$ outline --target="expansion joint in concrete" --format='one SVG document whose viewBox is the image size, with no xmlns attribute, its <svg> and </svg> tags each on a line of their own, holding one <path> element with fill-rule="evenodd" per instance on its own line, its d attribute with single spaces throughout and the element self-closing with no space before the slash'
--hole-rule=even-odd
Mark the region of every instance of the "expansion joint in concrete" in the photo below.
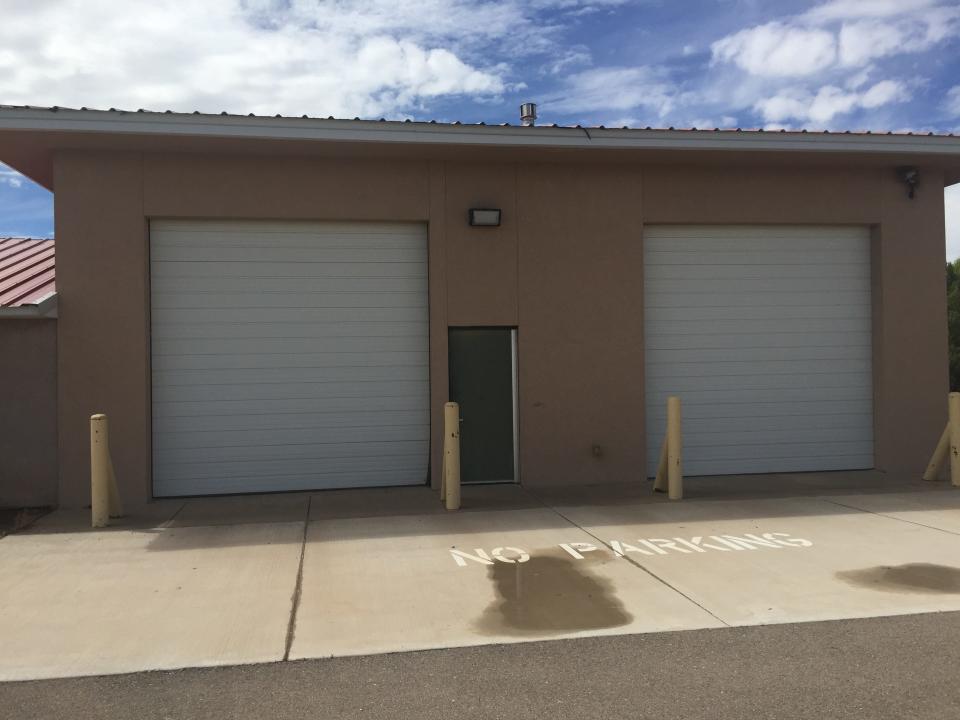
<svg viewBox="0 0 960 720">
<path fill-rule="evenodd" d="M 846 504 L 824 497 L 818 498 L 825 502 L 841 507 L 881 517 L 895 521 L 909 524 L 953 535 L 960 535 L 960 533 L 940 527 L 926 524 L 881 512 L 866 509 Z"/>
<path fill-rule="evenodd" d="M 302 586 L 305 552 L 312 500 L 312 496 L 309 496 L 306 509 L 299 561 L 294 591 L 291 600 L 291 608 L 285 642 L 283 661 L 288 661 L 295 635 L 297 618 L 302 592 Z"/>
<path fill-rule="evenodd" d="M 633 558 L 624 556 L 622 558 L 687 600 L 727 627 L 732 627 L 725 620 L 697 601 Z M 561 518 L 610 550 L 614 550 L 610 543 L 594 534 L 565 515 L 556 508 L 546 503 L 528 488 L 524 490 L 545 508 L 553 512 Z"/>
</svg>

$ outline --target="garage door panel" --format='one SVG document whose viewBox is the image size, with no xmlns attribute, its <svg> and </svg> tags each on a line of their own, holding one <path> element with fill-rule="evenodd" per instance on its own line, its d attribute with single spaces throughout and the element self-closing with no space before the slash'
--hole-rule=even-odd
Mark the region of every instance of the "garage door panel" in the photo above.
<svg viewBox="0 0 960 720">
<path fill-rule="evenodd" d="M 684 445 L 686 451 L 709 448 L 713 457 L 723 457 L 725 452 L 748 446 L 753 454 L 769 453 L 773 456 L 781 456 L 787 454 L 790 449 L 802 445 L 830 446 L 837 443 L 836 438 L 841 429 L 844 440 L 839 444 L 852 444 L 862 447 L 871 442 L 872 434 L 869 428 L 861 425 L 847 424 L 832 428 L 792 428 L 780 430 L 749 428 L 746 433 L 743 429 L 729 428 L 725 431 L 707 430 L 701 429 L 690 435 Z"/>
<path fill-rule="evenodd" d="M 283 485 L 286 491 L 307 491 L 316 490 L 318 486 L 329 486 L 345 488 L 354 487 L 390 487 L 422 484 L 422 479 L 416 471 L 403 472 L 393 471 L 378 473 L 353 473 L 343 472 L 327 474 L 284 475 L 275 477 L 277 484 Z M 262 475 L 236 477 L 228 479 L 216 478 L 203 481 L 191 481 L 191 495 L 212 495 L 232 493 L 250 493 L 250 487 L 262 481 Z"/>
<path fill-rule="evenodd" d="M 203 432 L 237 430 L 254 431 L 266 427 L 276 430 L 308 428 L 371 426 L 417 425 L 423 422 L 423 408 L 412 409 L 361 411 L 346 410 L 314 413 L 273 413 L 253 412 L 246 414 L 218 415 L 200 415 L 173 417 L 165 417 L 158 415 L 154 417 L 154 431 L 159 432 Z"/>
<path fill-rule="evenodd" d="M 167 355 L 179 356 L 218 355 L 271 355 L 282 356 L 294 354 L 367 353 L 382 351 L 399 352 L 424 350 L 426 336 L 419 332 L 415 334 L 379 337 L 339 337 L 335 335 L 303 338 L 290 336 L 265 339 L 255 337 L 239 338 L 221 338 L 159 339 L 154 342 L 154 356 L 161 357 Z"/>
<path fill-rule="evenodd" d="M 429 442 L 429 338 L 425 226 L 408 224 L 245 221 L 152 221 L 151 226 L 151 289 L 154 479 L 155 495 L 164 496 L 424 483 L 426 479 Z"/>
<path fill-rule="evenodd" d="M 377 366 L 402 366 L 407 365 L 422 366 L 428 360 L 428 353 L 422 350 L 400 351 L 387 350 L 377 355 L 361 352 L 288 353 L 239 354 L 227 356 L 210 354 L 184 355 L 176 355 L 166 354 L 155 357 L 155 369 L 159 371 L 170 370 L 201 370 L 307 368 L 332 367 L 348 365 L 356 367 Z"/>
<path fill-rule="evenodd" d="M 770 273 L 766 265 L 741 266 L 735 265 L 675 264 L 652 267 L 648 280 L 660 281 L 673 279 L 685 281 L 699 279 L 704 280 L 727 279 L 767 279 Z M 798 263 L 777 268 L 779 275 L 786 280 L 795 279 L 806 279 L 817 280 L 827 278 L 869 278 L 869 270 L 858 263 Z"/>
<path fill-rule="evenodd" d="M 836 318 L 808 318 L 724 319 L 718 318 L 708 319 L 666 320 L 662 319 L 648 324 L 646 329 L 649 336 L 678 335 L 704 335 L 708 334 L 749 333 L 765 334 L 783 332 L 788 329 L 792 332 L 869 332 L 869 318 L 834 317 Z"/>
<path fill-rule="evenodd" d="M 160 324 L 177 322 L 178 317 L 189 316 L 191 324 L 204 322 L 209 324 L 245 322 L 254 323 L 271 323 L 277 321 L 310 324 L 326 324 L 346 322 L 359 323 L 367 322 L 376 323 L 388 323 L 397 322 L 414 323 L 423 322 L 425 307 L 375 308 L 365 307 L 363 308 L 286 308 L 279 319 L 276 309 L 254 308 L 195 308 L 186 313 L 178 310 L 176 314 L 166 314 L 161 309 L 156 320 Z"/>
<path fill-rule="evenodd" d="M 647 325 L 667 324 L 679 321 L 698 322 L 698 321 L 751 320 L 775 320 L 780 321 L 822 319 L 868 319 L 872 316 L 870 304 L 858 303 L 846 305 L 789 306 L 781 305 L 765 305 L 739 306 L 735 308 L 736 318 L 731 318 L 731 308 L 711 305 L 698 305 L 695 319 L 691 317 L 690 307 L 679 305 L 673 307 L 657 305 L 657 312 L 654 318 L 648 318 Z"/>
<path fill-rule="evenodd" d="M 805 347 L 769 347 L 765 348 L 745 347 L 721 348 L 697 348 L 696 356 L 700 362 L 749 361 L 753 358 L 763 361 L 789 359 L 871 359 L 872 348 L 867 346 L 846 347 L 828 346 Z M 648 354 L 647 368 L 658 365 L 685 364 L 690 361 L 691 353 L 689 348 L 665 349 L 660 348 L 655 354 Z"/>
<path fill-rule="evenodd" d="M 696 350 L 701 349 L 746 349 L 812 347 L 839 347 L 862 348 L 871 346 L 871 337 L 869 332 L 796 332 L 746 333 L 735 334 L 729 333 L 705 333 L 697 335 L 660 335 L 652 334 L 647 336 L 647 348 L 651 350 L 670 349 Z"/>
<path fill-rule="evenodd" d="M 183 432 L 171 431 L 155 434 L 155 447 L 160 451 L 182 448 L 264 446 L 275 447 L 304 444 L 319 445 L 332 443 L 343 444 L 353 443 L 358 457 L 363 454 L 363 443 L 377 441 L 425 440 L 429 436 L 429 424 L 414 425 L 339 426 L 331 428 L 328 424 L 294 429 L 265 427 L 252 430 L 212 430 L 204 432 L 192 431 Z"/>
<path fill-rule="evenodd" d="M 348 472 L 374 472 L 383 471 L 383 461 L 388 458 L 391 469 L 402 471 L 415 471 L 420 469 L 421 463 L 417 454 L 396 454 L 387 456 L 312 458 L 278 458 L 266 460 L 228 461 L 212 463 L 181 463 L 174 465 L 159 465 L 155 471 L 160 479 L 183 480 L 201 480 L 219 478 L 249 477 L 264 474 L 278 477 L 282 476 L 314 474 L 318 475 Z"/>
<path fill-rule="evenodd" d="M 684 457 L 684 473 L 689 476 L 702 476 L 763 473 L 821 472 L 828 468 L 833 471 L 862 469 L 871 465 L 873 461 L 872 452 L 832 455 L 823 448 L 814 453 L 808 451 L 788 457 L 778 458 L 756 457 L 746 456 L 728 460 L 712 458 L 708 461 L 695 460 L 689 461 Z"/>
<path fill-rule="evenodd" d="M 201 370 L 158 371 L 153 374 L 157 382 L 169 387 L 219 385 L 240 385 L 248 383 L 257 383 L 261 385 L 321 382 L 331 384 L 401 381 L 405 380 L 428 379 L 429 371 L 421 366 L 395 365 L 365 367 L 331 366 L 303 368 L 285 368 Z M 158 394 L 160 399 L 165 399 L 162 391 Z M 315 379 L 322 375 L 322 380 Z"/>
<path fill-rule="evenodd" d="M 293 460 L 309 461 L 328 458 L 379 458 L 392 464 L 394 458 L 414 456 L 422 457 L 429 451 L 427 439 L 394 441 L 371 441 L 364 444 L 362 453 L 358 455 L 356 445 L 344 443 L 335 443 L 322 445 L 308 444 L 291 444 L 266 447 L 211 447 L 181 448 L 178 452 L 178 460 L 157 462 L 156 467 L 171 471 L 182 465 L 207 465 L 213 468 L 224 463 L 278 462 Z"/>
<path fill-rule="evenodd" d="M 427 410 L 428 400 L 421 394 L 405 395 L 378 395 L 374 397 L 327 398 L 277 398 L 253 400 L 215 400 L 164 402 L 154 402 L 154 418 L 193 417 L 261 413 L 270 414 L 363 412 L 368 411 Z"/>
<path fill-rule="evenodd" d="M 870 368 L 869 358 L 855 359 L 841 358 L 839 359 L 797 360 L 729 361 L 712 363 L 710 368 L 701 362 L 690 362 L 673 364 L 659 363 L 648 365 L 647 376 L 652 384 L 659 378 L 735 376 L 746 375 L 786 375 L 829 372 L 830 373 L 861 373 L 868 372 Z"/>
<path fill-rule="evenodd" d="M 729 391 L 733 392 L 782 389 L 787 390 L 824 390 L 841 389 L 856 390 L 872 394 L 872 385 L 868 378 L 864 379 L 862 373 L 832 373 L 828 372 L 801 374 L 748 374 L 726 375 L 721 372 L 711 375 L 685 376 L 677 375 L 650 380 L 648 391 L 656 394 L 699 393 L 711 391 Z"/>
<path fill-rule="evenodd" d="M 762 294 L 766 293 L 778 296 L 785 292 L 804 293 L 862 292 L 869 287 L 869 278 L 863 277 L 796 278 L 788 277 L 745 277 L 735 281 L 737 293 Z M 654 297 L 659 293 L 711 294 L 730 292 L 732 278 L 651 278 L 645 281 L 646 290 Z"/>
<path fill-rule="evenodd" d="M 651 262 L 657 265 L 684 265 L 694 259 L 696 264 L 724 266 L 769 266 L 776 267 L 801 263 L 810 264 L 810 251 L 796 248 L 796 241 L 792 250 L 764 250 L 761 241 L 753 245 L 734 250 L 724 250 L 708 243 L 685 251 L 661 250 L 652 249 L 645 257 Z M 853 249 L 817 250 L 817 262 L 827 265 L 857 263 L 860 259 L 857 251 Z M 761 256 L 755 251 L 759 247 L 763 251 Z"/>
<path fill-rule="evenodd" d="M 723 426 L 727 432 L 748 432 L 784 431 L 788 432 L 810 430 L 831 431 L 835 429 L 849 429 L 862 431 L 870 420 L 869 415 L 860 411 L 823 414 L 819 411 L 815 414 L 794 414 L 757 415 L 752 413 L 744 416 L 723 416 Z M 687 432 L 699 434 L 716 432 L 716 417 L 692 417 L 688 415 L 683 418 L 684 427 Z M 665 412 L 652 420 L 665 424 Z"/>
<path fill-rule="evenodd" d="M 160 342 L 165 340 L 194 338 L 207 339 L 221 338 L 258 339 L 301 337 L 310 332 L 320 332 L 327 338 L 370 337 L 428 337 L 428 327 L 426 323 L 414 322 L 354 322 L 350 321 L 321 323 L 284 321 L 275 323 L 261 322 L 158 322 L 153 326 L 153 342 Z"/>
<path fill-rule="evenodd" d="M 159 398 L 155 388 L 154 394 L 154 404 L 165 402 L 189 402 L 213 400 L 217 401 L 279 399 L 373 398 L 407 394 L 418 391 L 428 393 L 428 380 L 414 381 L 384 381 L 348 384 L 320 381 L 308 383 L 254 383 L 211 385 L 181 385 L 164 388 Z"/>
<path fill-rule="evenodd" d="M 834 399 L 867 401 L 873 397 L 869 386 L 838 388 L 777 388 L 775 396 L 769 388 L 740 390 L 708 389 L 686 393 L 682 398 L 684 405 L 694 407 L 699 404 L 723 404 L 727 405 L 807 401 L 826 402 Z M 675 392 L 671 389 L 665 391 L 662 386 L 647 393 L 651 400 L 665 405 L 667 396 L 673 394 L 685 394 Z"/>
<path fill-rule="evenodd" d="M 326 265 L 333 263 L 351 265 L 371 263 L 410 263 L 411 252 L 409 248 L 391 246 L 387 242 L 378 247 L 345 246 L 337 247 L 312 246 L 292 247 L 271 244 L 241 247 L 222 245 L 213 246 L 190 244 L 171 246 L 158 243 L 152 256 L 159 262 L 207 262 L 214 263 L 229 262 L 252 263 L 315 263 Z M 362 268 L 351 269 L 350 275 L 362 275 Z"/>
<path fill-rule="evenodd" d="M 666 396 L 677 394 L 683 400 L 685 469 L 688 474 L 709 474 L 840 469 L 872 467 L 873 402 L 869 230 L 862 227 L 663 226 L 644 229 L 645 316 L 648 471 L 653 474 L 663 436 Z"/>
<path fill-rule="evenodd" d="M 313 278 L 205 277 L 172 277 L 156 279 L 152 289 L 156 295 L 187 293 L 273 292 L 284 292 L 288 293 L 303 292 L 325 293 L 336 292 L 420 292 L 422 288 L 422 277 L 333 277 Z"/>
<path fill-rule="evenodd" d="M 152 263 L 159 276 L 173 278 L 238 278 L 341 278 L 351 271 L 361 278 L 396 277 L 426 277 L 426 269 L 422 261 L 417 260 L 409 262 L 368 262 L 361 265 L 353 263 L 314 263 L 262 262 L 254 264 L 249 262 L 199 262 L 195 263 L 163 261 Z"/>
<path fill-rule="evenodd" d="M 801 458 L 809 456 L 812 460 L 819 455 L 827 457 L 861 457 L 872 453 L 872 444 L 868 441 L 836 441 L 832 442 L 790 442 L 763 444 L 749 444 L 735 445 L 727 443 L 685 445 L 684 459 L 692 457 L 691 462 L 702 462 L 701 458 L 709 453 L 709 458 L 721 461 Z"/>
<path fill-rule="evenodd" d="M 154 293 L 154 308 L 158 311 L 169 309 L 188 309 L 208 307 L 212 305 L 235 308 L 273 308 L 284 309 L 325 308 L 420 308 L 426 306 L 426 299 L 420 292 L 391 292 L 378 290 L 365 293 L 345 292 L 261 292 L 257 291 L 226 293 Z M 162 320 L 164 316 L 163 312 L 159 312 Z"/>
<path fill-rule="evenodd" d="M 698 308 L 708 305 L 715 308 L 731 308 L 750 307 L 760 304 L 769 307 L 810 307 L 833 306 L 851 304 L 862 304 L 863 294 L 856 292 L 834 292 L 826 299 L 822 292 L 795 292 L 775 293 L 761 299 L 753 294 L 743 292 L 731 282 L 731 287 L 726 291 L 718 291 L 709 293 L 671 292 L 651 293 L 647 298 L 647 307 Z"/>
<path fill-rule="evenodd" d="M 787 405 L 777 400 L 738 404 L 730 403 L 696 403 L 689 401 L 684 404 L 682 412 L 684 422 L 695 419 L 726 420 L 741 418 L 761 418 L 769 420 L 774 417 L 789 418 L 795 416 L 821 418 L 827 421 L 832 415 L 842 415 L 860 417 L 860 425 L 868 422 L 872 419 L 869 400 L 863 398 L 839 400 L 835 399 L 793 400 Z M 666 400 L 664 395 L 661 403 L 650 409 L 647 417 L 654 431 L 665 426 L 665 406 Z"/>
</svg>

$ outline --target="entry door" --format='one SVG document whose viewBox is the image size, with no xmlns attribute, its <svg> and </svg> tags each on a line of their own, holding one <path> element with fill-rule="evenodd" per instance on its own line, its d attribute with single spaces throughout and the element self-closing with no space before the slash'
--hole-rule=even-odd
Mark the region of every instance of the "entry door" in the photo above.
<svg viewBox="0 0 960 720">
<path fill-rule="evenodd" d="M 508 328 L 452 328 L 449 332 L 449 373 L 451 401 L 459 403 L 461 416 L 461 482 L 468 483 L 516 482 L 516 442 L 516 330 Z"/>
<path fill-rule="evenodd" d="M 644 229 L 645 329 L 648 473 L 654 474 L 664 433 L 666 397 L 677 394 L 682 400 L 684 471 L 691 475 L 860 469 L 873 467 L 873 397 L 872 376 L 870 231 L 867 227 L 743 226 L 651 226 Z"/>
<path fill-rule="evenodd" d="M 155 496 L 197 495 L 420 484 L 426 483 L 429 448 L 429 401 L 427 269 L 426 227 L 420 224 L 251 221 L 157 221 L 151 221 L 153 483 Z"/>
</svg>

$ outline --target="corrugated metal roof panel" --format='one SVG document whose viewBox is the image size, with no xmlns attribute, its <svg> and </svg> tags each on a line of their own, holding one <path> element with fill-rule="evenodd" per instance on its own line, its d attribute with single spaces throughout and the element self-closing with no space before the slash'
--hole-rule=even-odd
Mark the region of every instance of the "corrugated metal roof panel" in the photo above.
<svg viewBox="0 0 960 720">
<path fill-rule="evenodd" d="M 698 134 L 711 133 L 786 134 L 835 135 L 861 135 L 933 137 L 955 137 L 956 133 L 946 132 L 898 130 L 814 130 L 803 128 L 790 129 L 782 128 L 773 129 L 732 127 L 652 127 L 633 127 L 625 125 L 619 128 L 607 128 L 602 125 L 572 125 L 546 124 L 527 126 L 505 122 L 498 127 L 523 127 L 524 131 L 535 132 L 539 129 L 548 128 L 573 129 L 593 129 L 597 130 L 614 129 L 661 132 L 676 132 Z M 266 118 L 372 122 L 381 122 L 391 125 L 413 124 L 418 125 L 465 126 L 487 126 L 483 121 L 474 122 L 426 120 L 389 120 L 385 118 L 342 118 L 301 115 L 259 115 L 252 113 L 211 112 L 138 109 L 134 110 L 111 108 L 105 110 L 85 107 L 73 108 L 60 106 L 0 105 L 0 110 L 40 110 L 54 113 L 62 111 L 68 112 L 111 113 L 117 115 L 145 114 L 183 116 L 190 115 L 205 117 L 244 117 L 260 119 Z"/>
<path fill-rule="evenodd" d="M 35 304 L 46 296 L 55 291 L 55 241 L 52 239 L 12 238 L 0 238 L 0 307 L 17 307 Z"/>
</svg>

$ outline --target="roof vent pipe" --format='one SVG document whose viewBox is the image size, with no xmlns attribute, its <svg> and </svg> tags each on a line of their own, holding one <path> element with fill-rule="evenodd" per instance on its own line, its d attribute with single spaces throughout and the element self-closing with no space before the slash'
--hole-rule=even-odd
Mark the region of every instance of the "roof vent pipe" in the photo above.
<svg viewBox="0 0 960 720">
<path fill-rule="evenodd" d="M 523 126 L 534 126 L 537 119 L 537 107 L 535 103 L 525 103 L 520 106 L 521 121 Z"/>
</svg>

